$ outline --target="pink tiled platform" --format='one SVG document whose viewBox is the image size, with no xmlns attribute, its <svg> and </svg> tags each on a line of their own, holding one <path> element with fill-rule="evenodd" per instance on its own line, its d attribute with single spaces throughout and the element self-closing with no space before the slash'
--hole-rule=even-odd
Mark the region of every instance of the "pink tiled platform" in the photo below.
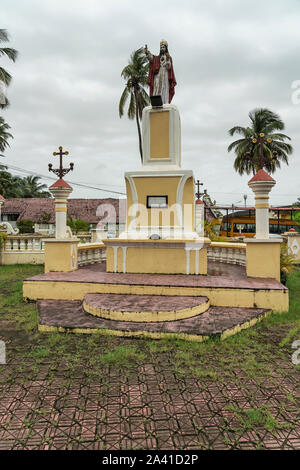
<svg viewBox="0 0 300 470">
<path fill-rule="evenodd" d="M 89 306 L 107 310 L 122 312 L 167 312 L 188 309 L 207 303 L 208 297 L 176 296 L 140 295 L 118 294 L 87 294 L 84 299 L 84 300 Z"/>
<path fill-rule="evenodd" d="M 210 262 L 208 275 L 178 275 L 156 274 L 133 274 L 107 273 L 105 270 L 105 263 L 100 263 L 79 268 L 77 271 L 67 273 L 57 272 L 52 272 L 39 275 L 30 278 L 25 281 L 38 281 L 77 282 L 107 284 L 144 285 L 161 286 L 190 287 L 202 287 L 227 288 L 287 290 L 281 283 L 273 279 L 247 278 L 246 274 L 245 267 L 214 262 Z"/>
</svg>

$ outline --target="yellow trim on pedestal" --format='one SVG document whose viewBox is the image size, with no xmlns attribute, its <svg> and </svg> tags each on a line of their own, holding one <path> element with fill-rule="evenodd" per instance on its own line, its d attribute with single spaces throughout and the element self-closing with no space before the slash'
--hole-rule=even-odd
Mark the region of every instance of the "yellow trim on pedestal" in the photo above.
<svg viewBox="0 0 300 470">
<path fill-rule="evenodd" d="M 169 140 L 169 111 L 164 111 L 166 112 L 152 113 L 150 115 L 150 159 L 160 159 L 169 158 L 170 147 Z"/>
<path fill-rule="evenodd" d="M 263 204 L 265 203 L 257 203 L 259 204 L 255 204 L 255 208 L 258 209 L 263 208 L 267 208 L 267 209 L 269 208 L 269 204 L 267 203 Z"/>
<path fill-rule="evenodd" d="M 57 207 L 56 205 L 55 211 L 58 212 L 67 212 L 67 208 L 65 207 Z"/>
</svg>

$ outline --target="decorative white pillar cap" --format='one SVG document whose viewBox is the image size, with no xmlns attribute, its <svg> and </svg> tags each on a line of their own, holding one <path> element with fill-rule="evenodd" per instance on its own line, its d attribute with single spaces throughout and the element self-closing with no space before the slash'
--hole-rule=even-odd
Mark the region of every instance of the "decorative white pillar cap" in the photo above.
<svg viewBox="0 0 300 470">
<path fill-rule="evenodd" d="M 276 182 L 265 170 L 261 169 L 249 180 L 248 185 L 254 192 L 260 191 L 269 193 L 274 185 L 276 184 Z"/>
<path fill-rule="evenodd" d="M 69 195 L 73 190 L 71 186 L 65 181 L 61 178 L 49 187 L 49 190 L 54 197 L 57 198 L 67 198 Z"/>
</svg>

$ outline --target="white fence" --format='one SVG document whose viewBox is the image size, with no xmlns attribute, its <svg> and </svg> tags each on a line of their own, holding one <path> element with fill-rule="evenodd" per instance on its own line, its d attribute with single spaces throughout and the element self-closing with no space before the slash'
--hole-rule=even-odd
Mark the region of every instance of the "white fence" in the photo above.
<svg viewBox="0 0 300 470">
<path fill-rule="evenodd" d="M 18 235 L 8 236 L 4 239 L 1 255 L 1 264 L 44 264 L 44 243 L 43 236 L 34 234 L 30 235 L 23 234 L 25 235 Z"/>
<path fill-rule="evenodd" d="M 45 237 L 42 235 L 33 235 L 21 235 L 7 236 L 2 247 L 1 260 L 1 264 L 21 264 L 25 263 L 32 264 L 44 264 L 44 241 Z M 212 242 L 208 249 L 208 261 L 214 261 L 218 262 L 246 266 L 246 245 L 243 243 Z M 102 262 L 106 260 L 106 249 L 104 243 L 80 243 L 78 246 L 78 265 L 81 266 Z"/>
<path fill-rule="evenodd" d="M 104 244 L 98 244 L 93 243 L 89 244 L 82 244 L 78 245 L 78 266 L 83 266 L 91 264 L 93 264 L 105 261 L 106 257 L 106 249 Z"/>
<path fill-rule="evenodd" d="M 208 249 L 208 261 L 213 261 L 230 264 L 240 265 L 245 266 L 246 264 L 246 244 L 242 243 L 212 242 Z"/>
</svg>

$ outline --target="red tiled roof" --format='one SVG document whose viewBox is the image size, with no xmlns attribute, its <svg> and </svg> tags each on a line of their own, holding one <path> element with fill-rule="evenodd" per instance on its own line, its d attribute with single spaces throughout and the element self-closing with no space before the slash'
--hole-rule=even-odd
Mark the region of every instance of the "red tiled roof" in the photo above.
<svg viewBox="0 0 300 470">
<path fill-rule="evenodd" d="M 59 179 L 58 179 L 55 183 L 50 186 L 50 190 L 52 188 L 65 188 L 72 189 L 70 185 L 65 181 L 61 178 Z"/>
<path fill-rule="evenodd" d="M 50 214 L 50 218 L 49 223 L 55 223 L 55 207 L 53 198 L 11 198 L 5 200 L 1 210 L 2 214 L 19 214 L 17 221 L 24 219 L 30 219 L 37 223 L 43 214 Z M 108 198 L 104 199 L 75 199 L 69 198 L 67 206 L 68 215 L 70 215 L 74 218 L 79 218 L 89 223 L 93 223 L 97 224 L 104 216 L 97 216 L 97 209 L 102 205 L 111 205 L 115 208 L 116 216 L 116 223 L 119 223 L 119 199 Z M 120 223 L 125 223 L 122 219 Z"/>
<path fill-rule="evenodd" d="M 261 169 L 250 179 L 249 184 L 250 182 L 261 181 L 275 181 L 265 170 Z"/>
</svg>

